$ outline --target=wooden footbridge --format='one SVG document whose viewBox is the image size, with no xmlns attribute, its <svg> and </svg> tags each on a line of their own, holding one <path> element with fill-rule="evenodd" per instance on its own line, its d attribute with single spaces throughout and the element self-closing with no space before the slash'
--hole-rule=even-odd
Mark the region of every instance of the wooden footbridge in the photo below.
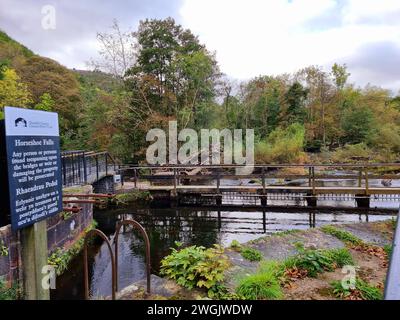
<svg viewBox="0 0 400 320">
<path fill-rule="evenodd" d="M 400 202 L 400 163 L 359 164 L 329 164 L 317 165 L 311 164 L 299 165 L 295 164 L 279 165 L 255 165 L 252 173 L 245 175 L 237 175 L 234 170 L 241 166 L 234 165 L 170 166 L 120 166 L 119 170 L 125 184 L 131 183 L 135 189 L 149 192 L 158 197 L 166 197 L 184 204 L 211 204 L 220 205 L 227 204 L 231 201 L 240 200 L 239 205 L 250 204 L 264 206 L 270 206 L 277 200 L 299 203 L 315 208 L 320 200 L 345 200 L 354 201 L 358 207 L 369 208 L 371 201 L 385 201 Z"/>
</svg>

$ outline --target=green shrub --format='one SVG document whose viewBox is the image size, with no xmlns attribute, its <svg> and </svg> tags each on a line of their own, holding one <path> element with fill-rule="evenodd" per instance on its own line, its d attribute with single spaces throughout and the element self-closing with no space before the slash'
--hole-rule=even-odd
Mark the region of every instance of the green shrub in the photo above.
<svg viewBox="0 0 400 320">
<path fill-rule="evenodd" d="M 178 284 L 190 289 L 197 287 L 200 288 L 206 288 L 210 297 L 212 297 L 216 292 L 215 287 L 221 284 L 224 278 L 224 272 L 229 266 L 227 257 L 223 255 L 223 247 L 216 245 L 212 248 L 207 249 L 201 246 L 192 246 L 180 250 L 172 249 L 172 253 L 164 258 L 161 262 L 160 273 L 171 279 L 174 279 Z"/>
<path fill-rule="evenodd" d="M 256 143 L 255 148 L 255 158 L 257 163 L 302 163 L 306 156 L 303 150 L 305 135 L 305 130 L 303 125 L 295 123 L 284 129 L 278 128 L 271 133 L 266 140 Z"/>
<path fill-rule="evenodd" d="M 344 266 L 345 265 L 353 265 L 354 263 L 351 255 L 346 248 L 338 249 L 325 250 L 319 249 L 315 250 L 305 249 L 302 247 L 298 246 L 299 254 L 293 257 L 288 258 L 284 263 L 286 268 L 289 269 L 296 267 L 296 268 L 306 270 L 309 277 L 316 277 L 320 273 L 327 271 L 333 271 L 335 268 Z"/>
<path fill-rule="evenodd" d="M 117 205 L 127 205 L 127 204 L 139 201 L 149 201 L 153 198 L 149 192 L 145 191 L 134 190 L 127 193 L 125 193 L 116 195 L 115 200 Z"/>
<path fill-rule="evenodd" d="M 364 143 L 360 143 L 358 144 L 352 144 L 346 145 L 343 147 L 339 148 L 334 152 L 333 152 L 331 156 L 332 162 L 341 163 L 351 163 L 359 161 L 361 159 L 369 159 L 372 153 L 372 150 Z"/>
<path fill-rule="evenodd" d="M 230 248 L 236 251 L 241 251 L 242 246 L 241 245 L 239 242 L 240 241 L 234 240 L 233 239 L 230 245 Z"/>
<path fill-rule="evenodd" d="M 279 264 L 275 262 L 271 261 L 263 264 L 262 265 L 256 274 L 246 276 L 240 280 L 236 290 L 237 294 L 249 300 L 259 300 L 263 299 L 272 300 L 281 299 L 283 298 L 283 294 L 278 277 L 281 269 Z"/>
<path fill-rule="evenodd" d="M 334 296 L 338 298 L 344 299 L 349 298 L 353 296 L 356 298 L 360 298 L 364 300 L 383 300 L 383 295 L 380 289 L 376 287 L 370 285 L 357 277 L 355 285 L 355 288 L 351 289 L 352 288 L 344 288 L 341 281 L 335 281 L 331 283 L 332 288 Z"/>
<path fill-rule="evenodd" d="M 260 251 L 256 249 L 245 247 L 247 248 L 242 248 L 241 253 L 242 257 L 250 261 L 259 261 L 262 259 L 262 255 Z"/>
<path fill-rule="evenodd" d="M 349 232 L 344 230 L 339 229 L 333 226 L 327 225 L 321 228 L 322 231 L 333 236 L 334 236 L 340 240 L 344 241 L 345 243 L 349 243 L 355 245 L 359 245 L 363 244 L 363 241 Z"/>
</svg>

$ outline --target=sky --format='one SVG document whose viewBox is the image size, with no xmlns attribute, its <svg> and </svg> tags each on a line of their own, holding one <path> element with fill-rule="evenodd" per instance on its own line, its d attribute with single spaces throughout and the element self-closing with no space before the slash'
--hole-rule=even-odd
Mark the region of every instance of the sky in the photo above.
<svg viewBox="0 0 400 320">
<path fill-rule="evenodd" d="M 0 0 L 0 28 L 38 54 L 51 58 L 70 68 L 87 69 L 86 61 L 97 57 L 99 49 L 95 33 L 107 31 L 112 24 L 114 18 L 118 20 L 122 29 L 135 31 L 141 19 L 173 17 L 178 23 L 191 30 L 210 51 L 214 51 L 221 69 L 230 79 L 247 80 L 260 75 L 274 75 L 293 72 L 311 65 L 320 65 L 328 71 L 334 62 L 346 64 L 351 75 L 350 81 L 361 87 L 369 83 L 389 89 L 396 94 L 400 89 L 400 0 L 168 0 L 84 0 Z M 48 5 L 54 8 L 54 26 L 50 20 L 43 20 L 49 12 Z"/>
</svg>

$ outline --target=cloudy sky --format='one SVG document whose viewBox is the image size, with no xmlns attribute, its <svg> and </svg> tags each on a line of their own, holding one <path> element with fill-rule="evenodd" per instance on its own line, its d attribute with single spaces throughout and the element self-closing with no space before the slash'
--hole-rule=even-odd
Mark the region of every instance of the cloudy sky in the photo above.
<svg viewBox="0 0 400 320">
<path fill-rule="evenodd" d="M 71 68 L 86 69 L 86 61 L 97 56 L 96 31 L 107 31 L 114 18 L 118 19 L 123 29 L 135 30 L 140 20 L 146 18 L 164 18 L 170 16 L 185 27 L 190 28 L 210 50 L 215 51 L 222 71 L 232 78 L 244 80 L 263 74 L 277 74 L 294 71 L 309 65 L 320 65 L 328 68 L 335 62 L 346 63 L 352 75 L 350 80 L 361 86 L 370 83 L 390 89 L 397 93 L 400 88 L 400 0 L 168 0 L 88 0 L 84 1 L 72 0 L 0 0 L 0 28 L 39 54 L 52 58 Z M 43 15 L 42 10 L 45 5 L 54 5 L 56 17 L 56 28 L 45 30 L 42 26 Z"/>
</svg>

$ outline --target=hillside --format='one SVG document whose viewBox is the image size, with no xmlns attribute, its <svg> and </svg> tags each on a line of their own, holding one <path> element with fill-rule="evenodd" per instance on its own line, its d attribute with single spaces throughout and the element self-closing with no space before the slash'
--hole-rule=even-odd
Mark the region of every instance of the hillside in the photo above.
<svg viewBox="0 0 400 320">
<path fill-rule="evenodd" d="M 4 32 L 0 30 L 0 118 L 2 114 L 2 108 L 7 105 L 31 108 L 58 112 L 60 116 L 60 124 L 62 139 L 62 145 L 64 149 L 79 148 L 100 148 L 100 145 L 87 145 L 85 141 L 90 141 L 85 132 L 86 127 L 92 128 L 92 124 L 88 123 L 91 117 L 86 115 L 86 111 L 92 103 L 96 104 L 97 96 L 104 92 L 111 92 L 116 89 L 118 84 L 112 77 L 105 73 L 79 70 L 71 70 L 63 66 L 56 61 L 36 54 L 26 47 L 10 37 Z"/>
</svg>

